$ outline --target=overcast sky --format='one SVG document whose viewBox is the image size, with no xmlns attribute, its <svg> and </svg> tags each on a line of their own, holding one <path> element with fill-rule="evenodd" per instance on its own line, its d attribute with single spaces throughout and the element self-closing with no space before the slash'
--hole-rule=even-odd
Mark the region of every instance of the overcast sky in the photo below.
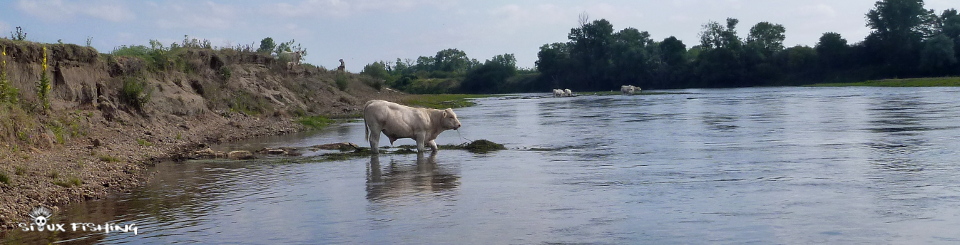
<svg viewBox="0 0 960 245">
<path fill-rule="evenodd" d="M 617 31 L 629 27 L 649 32 L 654 40 L 661 41 L 668 36 L 676 36 L 689 47 L 698 44 L 701 26 L 709 21 L 724 22 L 727 17 L 739 18 L 738 33 L 743 38 L 755 23 L 765 21 L 784 25 L 786 29 L 785 46 L 803 45 L 814 46 L 823 32 L 838 32 L 852 44 L 861 41 L 870 31 L 865 25 L 864 15 L 874 6 L 875 0 L 641 0 L 605 1 L 371 0 L 229 1 L 17 0 L 0 2 L 0 33 L 8 38 L 16 26 L 22 26 L 31 41 L 54 43 L 61 39 L 66 43 L 85 45 L 87 38 L 92 37 L 92 46 L 106 54 L 118 45 L 147 45 L 150 39 L 157 39 L 166 45 L 183 40 L 184 35 L 211 41 L 214 46 L 232 46 L 238 44 L 252 44 L 257 47 L 261 38 L 271 37 L 278 42 L 294 39 L 308 51 L 305 62 L 330 68 L 338 66 L 338 59 L 344 59 L 350 72 L 359 72 L 363 65 L 380 60 L 415 59 L 419 56 L 431 56 L 441 49 L 455 48 L 465 51 L 469 57 L 483 61 L 498 54 L 515 53 L 519 66 L 533 68 L 538 48 L 543 44 L 566 41 L 570 29 L 576 26 L 579 13 L 587 12 L 591 20 L 608 19 Z M 939 13 L 948 8 L 960 8 L 959 0 L 926 0 L 926 7 Z"/>
</svg>

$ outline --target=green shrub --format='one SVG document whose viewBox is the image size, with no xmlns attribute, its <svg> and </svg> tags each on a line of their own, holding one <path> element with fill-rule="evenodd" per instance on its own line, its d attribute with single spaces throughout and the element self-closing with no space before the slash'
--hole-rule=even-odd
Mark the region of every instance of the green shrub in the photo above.
<svg viewBox="0 0 960 245">
<path fill-rule="evenodd" d="M 335 79 L 335 83 L 338 89 L 342 91 L 345 91 L 348 87 L 348 80 L 346 76 L 342 74 L 338 74 L 336 78 Z"/>
<path fill-rule="evenodd" d="M 218 71 L 218 74 L 223 81 L 225 81 L 229 80 L 232 75 L 232 71 L 226 66 L 222 66 Z"/>
<path fill-rule="evenodd" d="M 0 183 L 7 184 L 9 184 L 10 180 L 10 178 L 6 173 L 0 172 Z"/>
<path fill-rule="evenodd" d="M 138 110 L 142 110 L 144 105 L 149 101 L 153 90 L 147 85 L 143 78 L 133 77 L 125 77 L 120 92 L 119 97 L 120 101 Z"/>
<path fill-rule="evenodd" d="M 15 169 L 15 174 L 18 175 L 24 175 L 26 173 L 26 169 L 24 167 L 20 166 L 16 166 Z"/>
</svg>

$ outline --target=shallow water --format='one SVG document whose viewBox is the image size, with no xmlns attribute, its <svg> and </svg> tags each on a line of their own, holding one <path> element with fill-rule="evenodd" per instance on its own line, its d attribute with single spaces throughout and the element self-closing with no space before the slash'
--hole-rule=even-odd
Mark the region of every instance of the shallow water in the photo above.
<svg viewBox="0 0 960 245">
<path fill-rule="evenodd" d="M 80 232 L 10 232 L 5 240 L 30 242 L 65 240 L 78 243 L 331 244 L 509 244 L 565 243 L 635 244 L 718 243 L 799 244 L 822 243 L 960 243 L 960 181 L 960 103 L 957 88 L 796 88 L 792 87 L 670 91 L 681 93 L 658 95 L 522 99 L 482 98 L 478 106 L 456 110 L 464 126 L 459 131 L 447 131 L 436 141 L 440 144 L 459 144 L 468 140 L 485 139 L 504 144 L 510 149 L 482 155 L 456 150 L 440 151 L 436 156 L 394 155 L 334 162 L 280 163 L 273 161 L 219 161 L 158 164 L 156 178 L 140 190 L 113 198 L 74 205 L 53 216 L 53 223 L 79 222 L 137 224 L 140 234 Z M 363 122 L 350 122 L 312 134 L 268 138 L 219 147 L 255 149 L 267 146 L 302 146 L 347 141 L 363 145 Z M 397 144 L 413 144 L 413 140 L 403 139 Z"/>
</svg>

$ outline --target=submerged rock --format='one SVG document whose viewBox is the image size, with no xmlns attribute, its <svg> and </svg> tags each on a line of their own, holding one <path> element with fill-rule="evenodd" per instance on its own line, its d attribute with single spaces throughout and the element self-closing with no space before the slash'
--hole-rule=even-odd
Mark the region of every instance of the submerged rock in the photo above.
<svg viewBox="0 0 960 245">
<path fill-rule="evenodd" d="M 360 148 L 359 146 L 353 143 L 349 142 L 342 142 L 340 143 L 333 143 L 329 144 L 317 145 L 310 147 L 311 149 L 316 150 L 339 150 L 344 152 L 349 151 L 354 151 Z"/>
<path fill-rule="evenodd" d="M 239 151 L 232 151 L 228 153 L 227 154 L 227 158 L 235 160 L 244 160 L 253 159 L 255 158 L 253 154 L 249 151 L 241 150 L 237 150 Z"/>
</svg>

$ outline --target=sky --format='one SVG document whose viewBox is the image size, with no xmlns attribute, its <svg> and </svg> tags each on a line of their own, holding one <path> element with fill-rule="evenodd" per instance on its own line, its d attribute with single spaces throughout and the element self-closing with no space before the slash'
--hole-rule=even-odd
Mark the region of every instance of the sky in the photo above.
<svg viewBox="0 0 960 245">
<path fill-rule="evenodd" d="M 311 0 L 263 1 L 243 0 L 221 1 L 156 0 L 134 1 L 112 0 L 0 0 L 0 34 L 9 38 L 17 26 L 22 27 L 30 41 L 49 43 L 63 42 L 86 45 L 88 39 L 99 52 L 108 53 L 120 45 L 148 45 L 149 40 L 157 40 L 166 45 L 181 42 L 185 37 L 209 40 L 216 47 L 243 45 L 259 47 L 259 41 L 268 36 L 279 42 L 294 40 L 307 50 L 304 62 L 332 69 L 339 66 L 338 58 L 345 60 L 347 71 L 360 72 L 364 65 L 381 60 L 415 59 L 420 56 L 432 56 L 442 49 L 455 48 L 482 62 L 499 54 L 514 53 L 519 67 L 534 68 L 540 45 L 567 41 L 567 34 L 578 25 L 578 16 L 585 12 L 591 20 L 606 19 L 618 30 L 630 27 L 649 32 L 655 41 L 674 36 L 690 47 L 698 44 L 703 24 L 713 21 L 724 23 L 726 18 L 738 18 L 737 32 L 744 39 L 752 26 L 763 21 L 784 25 L 786 32 L 785 46 L 805 45 L 813 47 L 824 32 L 838 32 L 852 44 L 860 41 L 872 31 L 865 26 L 865 14 L 874 7 L 875 0 L 710 0 L 536 1 L 464 0 Z M 960 0 L 925 0 L 925 7 L 939 13 L 946 9 L 960 9 Z"/>
</svg>

